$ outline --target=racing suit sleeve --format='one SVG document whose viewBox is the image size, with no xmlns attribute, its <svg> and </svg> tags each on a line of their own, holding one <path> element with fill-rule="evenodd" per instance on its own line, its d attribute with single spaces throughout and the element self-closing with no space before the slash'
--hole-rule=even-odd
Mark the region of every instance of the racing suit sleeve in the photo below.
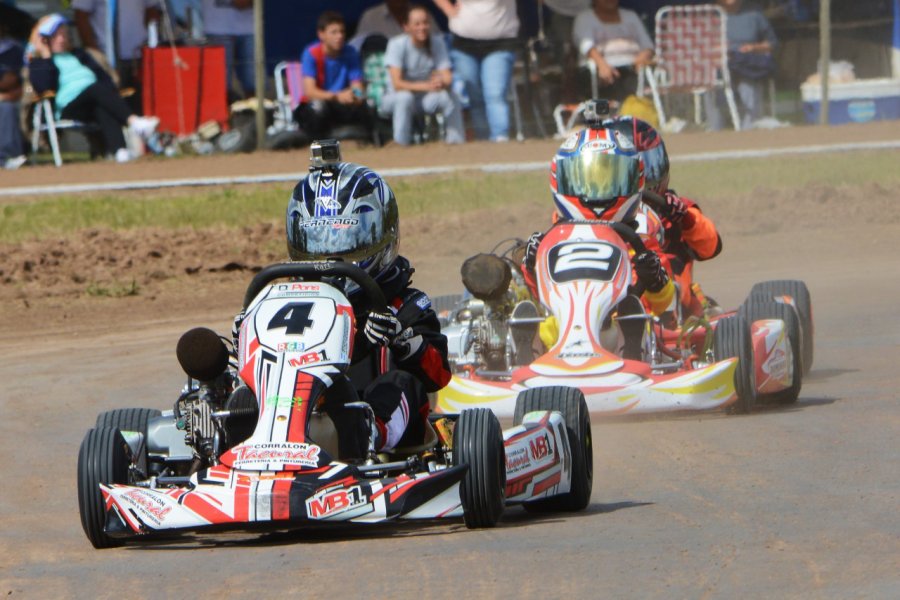
<svg viewBox="0 0 900 600">
<path fill-rule="evenodd" d="M 721 239 L 713 222 L 703 214 L 699 207 L 694 204 L 688 207 L 687 211 L 682 221 L 682 239 L 694 253 L 697 259 L 701 261 L 713 258 L 721 252 L 722 246 Z"/>
<path fill-rule="evenodd" d="M 392 356 L 398 368 L 408 372 L 420 380 L 427 392 L 435 392 L 446 386 L 450 381 L 451 375 L 448 359 L 448 341 L 440 329 L 440 325 L 437 315 L 431 307 L 431 299 L 423 292 L 413 288 L 406 288 L 392 303 L 403 328 L 396 342 L 391 346 Z"/>
</svg>

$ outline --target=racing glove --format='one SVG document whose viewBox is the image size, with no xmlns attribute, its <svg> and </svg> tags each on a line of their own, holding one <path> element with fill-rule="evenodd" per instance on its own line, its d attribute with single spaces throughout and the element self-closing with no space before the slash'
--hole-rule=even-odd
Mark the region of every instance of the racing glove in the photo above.
<svg viewBox="0 0 900 600">
<path fill-rule="evenodd" d="M 390 346 L 400 334 L 403 328 L 398 318 L 390 312 L 369 311 L 366 324 L 364 328 L 364 333 L 368 341 L 372 344 L 378 346 Z"/>
<path fill-rule="evenodd" d="M 538 248 L 544 236 L 544 234 L 540 232 L 534 232 L 529 238 L 526 244 L 525 253 L 523 263 L 526 269 L 532 272 L 534 271 L 536 263 L 536 259 Z"/>
<path fill-rule="evenodd" d="M 681 198 L 671 191 L 666 191 L 665 196 L 666 203 L 665 216 L 673 223 L 680 223 L 687 211 L 687 205 Z"/>
<path fill-rule="evenodd" d="M 635 255 L 632 262 L 638 278 L 648 292 L 659 292 L 669 281 L 668 275 L 662 265 L 658 255 L 654 251 L 644 251 Z"/>
<path fill-rule="evenodd" d="M 688 229 L 692 228 L 695 222 L 694 214 L 689 210 L 690 205 L 682 199 L 673 191 L 666 191 L 665 196 L 668 209 L 666 216 L 671 223 L 676 224 L 680 224 L 684 229 Z"/>
</svg>

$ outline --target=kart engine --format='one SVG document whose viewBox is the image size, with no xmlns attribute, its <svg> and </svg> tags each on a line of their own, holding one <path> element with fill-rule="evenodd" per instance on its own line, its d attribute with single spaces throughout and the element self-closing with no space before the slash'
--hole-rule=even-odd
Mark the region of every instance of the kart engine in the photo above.
<svg viewBox="0 0 900 600">
<path fill-rule="evenodd" d="M 175 404 L 176 427 L 183 430 L 185 434 L 185 443 L 193 449 L 195 457 L 214 465 L 217 456 L 227 449 L 229 438 L 221 413 L 235 385 L 234 376 L 228 371 L 213 382 L 203 383 L 190 382 L 188 387 Z"/>
<path fill-rule="evenodd" d="M 461 270 L 463 283 L 468 291 L 474 296 L 456 315 L 456 320 L 462 327 L 464 332 L 460 364 L 467 362 L 463 357 L 470 357 L 476 366 L 503 377 L 514 365 L 525 364 L 528 353 L 524 351 L 527 347 L 530 353 L 531 340 L 535 330 L 534 326 L 524 328 L 510 323 L 510 318 L 517 315 L 518 307 L 523 304 L 534 306 L 531 302 L 521 302 L 529 296 L 521 274 L 513 261 L 491 254 L 479 254 L 466 260 Z"/>
</svg>

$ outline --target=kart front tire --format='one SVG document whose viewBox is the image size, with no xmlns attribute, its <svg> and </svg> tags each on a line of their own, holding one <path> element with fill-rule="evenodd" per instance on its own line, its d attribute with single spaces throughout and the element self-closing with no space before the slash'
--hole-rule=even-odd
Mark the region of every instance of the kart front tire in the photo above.
<svg viewBox="0 0 900 600">
<path fill-rule="evenodd" d="M 122 545 L 122 541 L 111 537 L 105 533 L 106 513 L 104 500 L 99 485 L 117 483 L 122 484 L 127 483 L 129 463 L 127 445 L 119 429 L 110 427 L 89 429 L 79 449 L 77 470 L 79 511 L 84 532 L 94 547 L 99 549 L 113 547 Z"/>
<path fill-rule="evenodd" d="M 589 413 L 583 393 L 580 389 L 561 386 L 549 386 L 526 390 L 518 394 L 514 415 L 514 425 L 522 424 L 525 414 L 534 411 L 558 411 L 564 418 L 573 460 L 571 488 L 568 493 L 522 504 L 526 510 L 536 512 L 576 511 L 585 509 L 590 503 L 593 475 L 593 459 L 592 436 Z"/>
<path fill-rule="evenodd" d="M 144 437 L 144 442 L 139 456 L 136 461 L 138 469 L 143 473 L 147 473 L 148 424 L 151 419 L 161 416 L 161 410 L 146 408 L 121 408 L 106 411 L 98 415 L 95 426 L 96 428 L 111 427 L 123 431 L 140 432 Z"/>
<path fill-rule="evenodd" d="M 715 359 L 719 361 L 734 357 L 738 358 L 738 362 L 734 377 L 734 383 L 737 397 L 737 401 L 730 407 L 730 412 L 738 414 L 745 414 L 750 412 L 755 404 L 756 398 L 755 369 L 750 326 L 743 315 L 735 315 L 718 320 L 716 324 L 713 347 Z"/>
<path fill-rule="evenodd" d="M 453 465 L 468 465 L 469 469 L 460 485 L 460 496 L 464 513 L 465 524 L 469 529 L 495 527 L 503 511 L 505 502 L 506 469 L 505 454 L 501 428 L 497 418 L 490 409 L 478 408 L 463 410 L 455 424 L 453 436 Z"/>
<path fill-rule="evenodd" d="M 751 289 L 750 297 L 763 296 L 773 299 L 783 296 L 790 296 L 793 300 L 795 309 L 799 318 L 799 323 L 801 340 L 802 374 L 807 375 L 811 369 L 814 357 L 814 326 L 810 293 L 804 281 L 797 280 L 773 280 L 756 283 Z"/>
<path fill-rule="evenodd" d="M 795 311 L 788 305 L 768 299 L 751 296 L 741 307 L 740 312 L 752 326 L 753 322 L 764 319 L 779 319 L 785 323 L 786 336 L 791 347 L 792 357 L 792 381 L 790 387 L 778 392 L 762 396 L 762 398 L 782 404 L 791 404 L 797 401 L 801 389 L 802 378 L 801 336 L 799 322 Z"/>
</svg>

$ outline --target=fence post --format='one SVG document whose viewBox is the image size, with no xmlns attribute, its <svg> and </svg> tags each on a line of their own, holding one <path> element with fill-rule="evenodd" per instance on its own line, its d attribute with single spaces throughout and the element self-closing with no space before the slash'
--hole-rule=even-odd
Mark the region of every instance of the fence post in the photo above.
<svg viewBox="0 0 900 600">
<path fill-rule="evenodd" d="M 829 81 L 831 50 L 831 44 L 830 27 L 831 23 L 830 16 L 830 0 L 820 0 L 820 17 L 819 21 L 820 37 L 820 83 L 821 87 L 820 100 L 820 124 L 827 125 L 829 122 Z"/>
<path fill-rule="evenodd" d="M 254 0 L 253 4 L 254 24 L 254 50 L 256 97 L 257 102 L 256 113 L 257 150 L 262 150 L 265 144 L 266 132 L 266 120 L 265 105 L 266 87 L 264 21 L 264 0 Z"/>
</svg>

